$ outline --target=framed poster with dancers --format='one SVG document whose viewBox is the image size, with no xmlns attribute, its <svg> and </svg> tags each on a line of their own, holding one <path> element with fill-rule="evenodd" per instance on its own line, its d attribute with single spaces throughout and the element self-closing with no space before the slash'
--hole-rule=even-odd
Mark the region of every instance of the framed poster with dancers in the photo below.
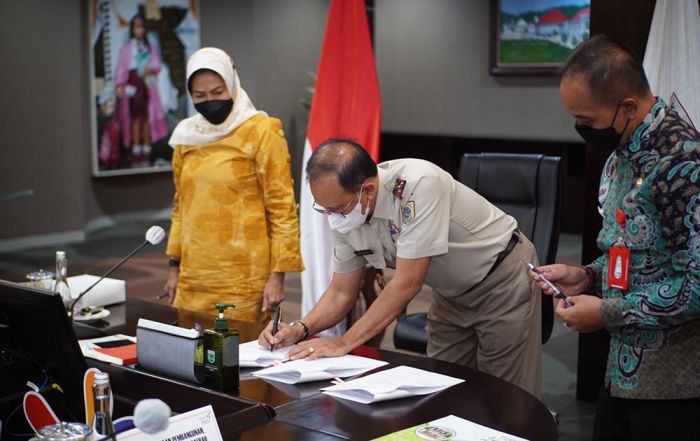
<svg viewBox="0 0 700 441">
<path fill-rule="evenodd" d="M 91 0 L 89 14 L 91 91 L 92 167 L 94 177 L 166 171 L 171 171 L 172 150 L 168 144 L 169 135 L 180 120 L 195 113 L 187 97 L 185 68 L 188 57 L 200 47 L 199 4 L 197 0 Z"/>
</svg>

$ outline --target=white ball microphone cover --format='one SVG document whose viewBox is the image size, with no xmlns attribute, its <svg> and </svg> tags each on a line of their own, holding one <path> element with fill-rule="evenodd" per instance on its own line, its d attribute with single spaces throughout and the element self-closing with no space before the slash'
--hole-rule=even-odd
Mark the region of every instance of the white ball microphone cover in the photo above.
<svg viewBox="0 0 700 441">
<path fill-rule="evenodd" d="M 151 226 L 147 231 L 145 237 L 146 241 L 153 245 L 157 245 L 159 243 L 163 240 L 165 236 L 165 232 L 163 228 L 159 226 Z"/>
<path fill-rule="evenodd" d="M 134 422 L 135 426 L 145 433 L 150 434 L 156 433 L 164 430 L 168 427 L 171 414 L 171 410 L 168 405 L 159 399 L 145 399 L 138 402 L 134 410 Z"/>
</svg>

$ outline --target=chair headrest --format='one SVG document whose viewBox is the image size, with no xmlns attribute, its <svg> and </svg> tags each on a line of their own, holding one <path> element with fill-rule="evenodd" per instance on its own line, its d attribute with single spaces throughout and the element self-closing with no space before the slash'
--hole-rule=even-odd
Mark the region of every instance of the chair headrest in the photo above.
<svg viewBox="0 0 700 441">
<path fill-rule="evenodd" d="M 504 203 L 512 204 L 537 205 L 537 187 L 540 164 L 544 155 L 536 154 L 517 154 L 484 153 L 480 154 L 464 154 L 459 180 L 496 205 Z"/>
</svg>

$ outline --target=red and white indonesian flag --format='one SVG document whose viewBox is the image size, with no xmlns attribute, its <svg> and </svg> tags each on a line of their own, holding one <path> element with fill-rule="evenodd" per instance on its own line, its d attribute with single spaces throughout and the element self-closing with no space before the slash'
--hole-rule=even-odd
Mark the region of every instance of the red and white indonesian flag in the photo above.
<svg viewBox="0 0 700 441">
<path fill-rule="evenodd" d="M 306 177 L 305 168 L 310 155 L 324 140 L 335 137 L 350 138 L 361 144 L 376 162 L 379 158 L 380 119 L 381 115 L 380 97 L 367 16 L 363 0 L 332 0 L 323 43 L 314 94 L 312 102 L 303 159 L 300 217 L 301 245 L 302 256 L 306 269 L 302 275 L 302 316 L 308 313 L 318 301 L 328 286 L 331 278 L 332 240 L 327 218 L 312 208 L 313 200 Z M 325 335 L 341 335 L 345 330 L 344 323 L 326 331 Z"/>
<path fill-rule="evenodd" d="M 674 106 L 681 116 L 689 118 L 696 128 L 700 128 L 700 2 L 696 0 L 657 0 L 644 58 L 644 68 L 653 93 L 661 97 L 669 104 Z"/>
</svg>

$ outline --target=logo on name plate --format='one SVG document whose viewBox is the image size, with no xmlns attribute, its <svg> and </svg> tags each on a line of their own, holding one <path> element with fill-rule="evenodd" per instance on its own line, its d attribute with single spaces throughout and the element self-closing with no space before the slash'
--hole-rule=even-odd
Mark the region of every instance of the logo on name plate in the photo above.
<svg viewBox="0 0 700 441">
<path fill-rule="evenodd" d="M 453 439 L 456 435 L 455 431 L 449 428 L 444 427 L 427 425 L 428 426 L 422 427 L 417 429 L 415 433 L 418 438 L 426 440 L 436 441 L 449 440 Z"/>
</svg>

